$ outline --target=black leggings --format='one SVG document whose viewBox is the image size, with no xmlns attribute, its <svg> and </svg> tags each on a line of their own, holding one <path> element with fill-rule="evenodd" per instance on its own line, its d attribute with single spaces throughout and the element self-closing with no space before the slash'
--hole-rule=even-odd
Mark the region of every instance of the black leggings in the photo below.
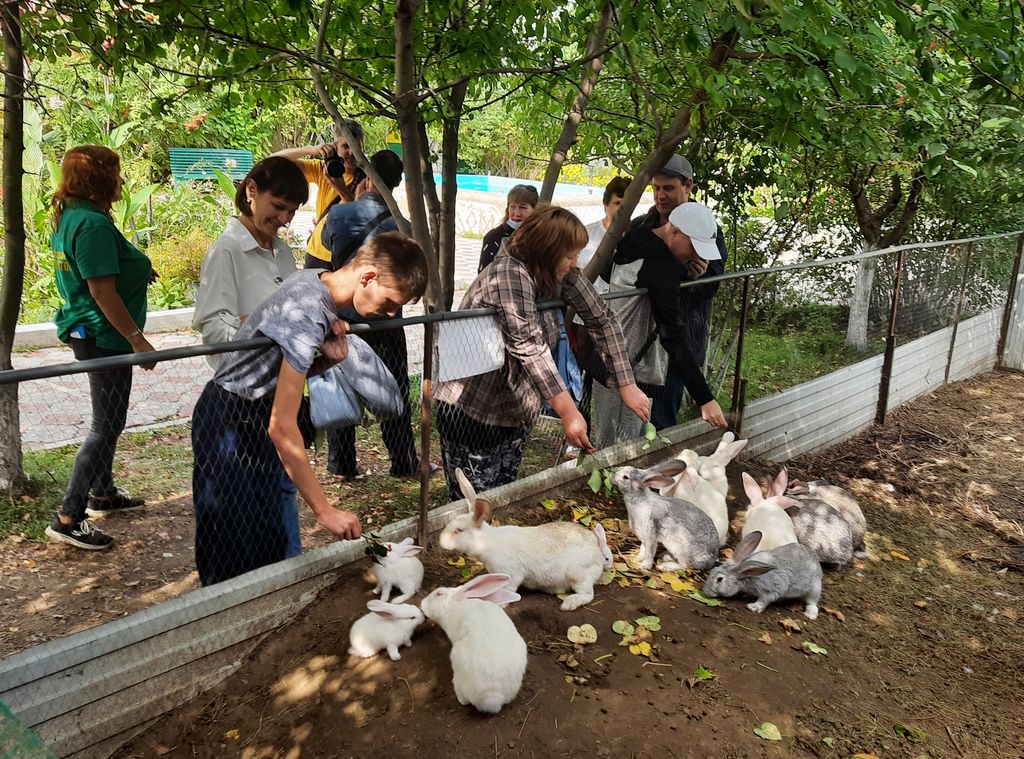
<svg viewBox="0 0 1024 759">
<path fill-rule="evenodd" d="M 114 496 L 117 491 L 113 481 L 112 466 L 118 439 L 125 426 L 132 384 L 132 366 L 88 373 L 92 414 L 90 430 L 76 457 L 69 484 L 59 512 L 77 522 L 84 519 L 90 493 L 102 497 Z M 98 347 L 94 339 L 69 338 L 69 344 L 78 360 L 83 360 L 122 355 L 126 353 Z"/>
</svg>

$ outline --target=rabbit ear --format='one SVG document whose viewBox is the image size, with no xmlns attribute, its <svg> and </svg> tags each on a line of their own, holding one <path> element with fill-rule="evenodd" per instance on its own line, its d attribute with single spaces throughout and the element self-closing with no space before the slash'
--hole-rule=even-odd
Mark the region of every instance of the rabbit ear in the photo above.
<svg viewBox="0 0 1024 759">
<path fill-rule="evenodd" d="M 496 604 L 501 605 L 517 602 L 521 600 L 521 595 L 506 588 L 502 587 L 485 596 L 480 597 L 480 600 L 489 601 Z"/>
<path fill-rule="evenodd" d="M 474 522 L 474 527 L 479 528 L 487 518 L 490 512 L 490 504 L 488 500 L 484 499 L 477 499 L 473 504 L 471 508 L 471 512 Z"/>
<path fill-rule="evenodd" d="M 742 577 L 761 575 L 771 571 L 777 568 L 772 565 L 757 561 L 746 561 L 738 567 L 737 576 Z"/>
<path fill-rule="evenodd" d="M 795 517 L 800 511 L 800 506 L 799 502 L 785 496 L 779 496 L 774 498 L 774 501 L 778 504 L 780 508 L 783 508 L 790 517 Z"/>
<path fill-rule="evenodd" d="M 783 467 L 769 487 L 768 496 L 770 497 L 783 495 L 786 491 L 788 483 L 788 472 L 785 466 Z"/>
<path fill-rule="evenodd" d="M 657 488 L 666 488 L 675 484 L 673 477 L 668 476 L 655 472 L 649 471 L 644 473 L 639 482 L 640 487 Z"/>
<path fill-rule="evenodd" d="M 723 435 L 716 449 L 711 455 L 715 457 L 725 454 L 735 437 L 734 433 L 731 431 L 726 431 Z"/>
<path fill-rule="evenodd" d="M 724 465 L 736 458 L 738 455 L 748 443 L 748 439 L 743 439 L 730 443 L 727 447 L 721 460 L 723 465 Z"/>
<path fill-rule="evenodd" d="M 477 577 L 459 587 L 452 596 L 456 598 L 480 598 L 485 599 L 492 595 L 496 590 L 504 589 L 511 578 L 508 574 L 489 573 Z"/>
<path fill-rule="evenodd" d="M 733 550 L 732 561 L 736 563 L 742 562 L 750 556 L 754 552 L 762 537 L 762 531 L 752 531 L 745 536 Z"/>
<path fill-rule="evenodd" d="M 408 538 L 409 544 L 404 541 L 400 544 L 395 546 L 391 554 L 396 558 L 401 558 L 417 556 L 423 549 L 423 547 L 411 544 L 412 538 Z"/>
<path fill-rule="evenodd" d="M 765 499 L 759 485 L 749 473 L 743 471 L 742 478 L 745 492 L 752 506 L 760 504 Z"/>
<path fill-rule="evenodd" d="M 455 471 L 456 477 L 462 493 L 468 504 L 471 512 L 476 501 L 477 497 L 475 490 L 472 484 L 466 476 L 461 468 L 457 467 Z"/>
<path fill-rule="evenodd" d="M 673 477 L 683 472 L 687 466 L 685 462 L 677 458 L 673 458 L 656 465 L 645 471 L 651 473 L 655 473 Z"/>
<path fill-rule="evenodd" d="M 367 609 L 383 618 L 392 619 L 396 617 L 393 606 L 392 604 L 375 599 L 367 602 Z"/>
<path fill-rule="evenodd" d="M 786 493 L 803 494 L 808 493 L 808 487 L 806 483 L 798 479 L 793 479 L 789 481 Z"/>
</svg>

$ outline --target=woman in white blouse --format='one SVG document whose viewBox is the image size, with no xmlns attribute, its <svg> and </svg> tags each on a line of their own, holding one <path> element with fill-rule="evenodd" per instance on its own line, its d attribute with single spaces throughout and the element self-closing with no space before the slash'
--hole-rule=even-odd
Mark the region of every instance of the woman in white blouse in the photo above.
<svg viewBox="0 0 1024 759">
<path fill-rule="evenodd" d="M 204 258 L 194 312 L 193 327 L 201 332 L 204 345 L 230 342 L 246 318 L 264 300 L 276 291 L 287 277 L 297 270 L 293 251 L 278 235 L 278 231 L 290 223 L 296 211 L 308 198 L 308 185 L 300 167 L 287 158 L 273 156 L 256 163 L 236 189 L 235 202 L 239 215 L 228 220 L 227 228 L 212 244 Z M 291 508 L 285 508 L 285 525 L 288 536 L 287 558 L 302 554 L 294 484 L 286 475 L 281 484 L 285 498 L 291 498 Z M 221 355 L 207 357 L 214 369 L 219 364 Z"/>
</svg>

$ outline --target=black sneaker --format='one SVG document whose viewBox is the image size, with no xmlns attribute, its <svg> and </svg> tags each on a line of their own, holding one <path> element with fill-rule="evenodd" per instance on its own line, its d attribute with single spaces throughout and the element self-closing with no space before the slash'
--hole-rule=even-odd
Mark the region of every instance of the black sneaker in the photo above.
<svg viewBox="0 0 1024 759">
<path fill-rule="evenodd" d="M 137 510 L 145 505 L 144 499 L 130 496 L 126 491 L 119 489 L 113 497 L 106 499 L 90 496 L 86 514 L 91 517 L 103 517 L 110 514 Z"/>
<path fill-rule="evenodd" d="M 53 541 L 66 543 L 87 550 L 101 550 L 110 548 L 115 540 L 95 526 L 87 518 L 75 524 L 64 524 L 57 518 L 45 531 L 46 535 Z"/>
</svg>

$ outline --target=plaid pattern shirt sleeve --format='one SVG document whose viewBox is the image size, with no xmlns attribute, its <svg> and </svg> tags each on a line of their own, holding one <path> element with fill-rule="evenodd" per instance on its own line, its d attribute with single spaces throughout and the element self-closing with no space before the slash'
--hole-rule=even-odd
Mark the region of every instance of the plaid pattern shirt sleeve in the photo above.
<svg viewBox="0 0 1024 759">
<path fill-rule="evenodd" d="M 498 309 L 497 319 L 505 342 L 506 363 L 500 370 L 441 384 L 436 395 L 437 400 L 456 405 L 469 416 L 483 423 L 498 426 L 532 426 L 539 416 L 544 400 L 567 389 L 557 370 L 552 351 L 559 337 L 557 320 L 552 312 L 542 313 L 537 310 L 534 284 L 527 269 L 523 264 L 507 255 L 499 255 L 479 276 L 467 292 L 460 307 L 466 309 L 492 306 Z"/>
<path fill-rule="evenodd" d="M 624 337 L 618 321 L 605 300 L 601 298 L 591 283 L 574 267 L 562 282 L 562 296 L 566 303 L 575 310 L 582 320 L 609 370 L 609 386 L 620 387 L 634 383 L 634 377 Z"/>
</svg>

